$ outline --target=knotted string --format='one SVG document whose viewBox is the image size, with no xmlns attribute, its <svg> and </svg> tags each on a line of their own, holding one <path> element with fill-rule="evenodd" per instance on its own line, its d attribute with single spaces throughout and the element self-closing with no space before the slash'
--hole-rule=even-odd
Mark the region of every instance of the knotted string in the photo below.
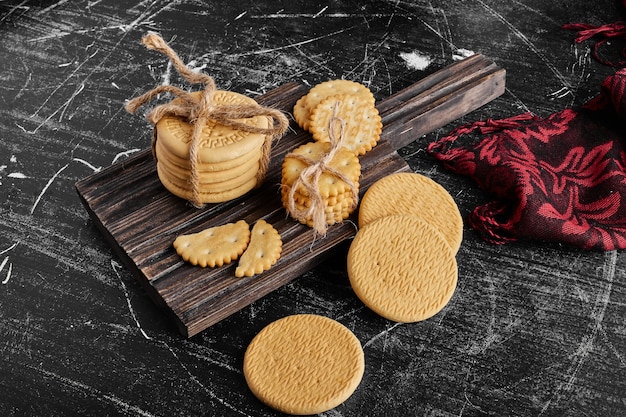
<svg viewBox="0 0 626 417">
<path fill-rule="evenodd" d="M 294 158 L 308 165 L 300 174 L 293 184 L 288 194 L 287 209 L 294 218 L 300 221 L 305 221 L 310 217 L 313 229 L 322 236 L 326 234 L 328 226 L 325 214 L 324 200 L 321 195 L 318 183 L 321 175 L 326 172 L 336 177 L 348 185 L 353 198 L 350 210 L 356 208 L 358 201 L 358 187 L 352 180 L 342 173 L 329 165 L 342 146 L 342 138 L 345 126 L 345 122 L 337 116 L 339 104 L 337 101 L 332 115 L 329 120 L 328 128 L 330 147 L 328 152 L 316 161 L 296 153 L 290 153 L 284 158 Z M 310 196 L 311 206 L 304 210 L 296 208 L 295 193 L 300 186 L 303 190 L 302 194 Z"/>
<path fill-rule="evenodd" d="M 193 126 L 189 152 L 190 156 L 192 196 L 191 203 L 199 209 L 203 206 L 200 199 L 199 153 L 201 142 L 202 131 L 208 120 L 212 120 L 220 124 L 242 131 L 267 135 L 262 148 L 262 153 L 257 174 L 257 185 L 262 183 L 268 168 L 272 141 L 286 132 L 289 122 L 285 115 L 279 110 L 254 104 L 218 105 L 214 104 L 214 95 L 217 90 L 216 85 L 212 77 L 201 72 L 194 71 L 187 67 L 172 48 L 158 35 L 154 33 L 150 33 L 142 38 L 142 42 L 147 49 L 155 50 L 167 56 L 178 73 L 191 84 L 204 84 L 204 89 L 197 94 L 185 91 L 177 87 L 169 85 L 160 85 L 139 96 L 128 101 L 125 106 L 127 111 L 133 115 L 143 105 L 163 93 L 170 93 L 179 99 L 155 107 L 145 116 L 155 126 L 164 116 L 169 115 L 182 117 Z M 268 118 L 270 122 L 270 128 L 263 128 L 243 123 L 237 120 L 250 118 L 263 115 Z M 152 151 L 156 158 L 155 148 L 157 137 L 155 130 L 152 137 Z"/>
<path fill-rule="evenodd" d="M 593 55 L 597 60 L 603 64 L 616 67 L 622 67 L 626 65 L 626 61 L 611 62 L 600 57 L 598 48 L 611 39 L 619 37 L 626 38 L 626 22 L 619 21 L 614 23 L 600 26 L 596 26 L 588 24 L 580 23 L 562 25 L 564 29 L 577 31 L 578 37 L 574 40 L 579 43 L 597 36 L 601 38 L 596 41 L 593 50 Z M 626 48 L 621 51 L 622 57 L 626 57 Z"/>
</svg>

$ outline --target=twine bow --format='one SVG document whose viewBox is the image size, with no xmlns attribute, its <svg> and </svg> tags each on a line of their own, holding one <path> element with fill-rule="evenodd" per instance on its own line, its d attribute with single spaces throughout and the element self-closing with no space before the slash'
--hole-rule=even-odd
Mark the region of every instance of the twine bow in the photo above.
<svg viewBox="0 0 626 417">
<path fill-rule="evenodd" d="M 128 112 L 133 114 L 143 105 L 162 93 L 172 93 L 178 100 L 157 106 L 145 116 L 154 126 L 166 115 L 171 115 L 185 118 L 193 127 L 189 150 L 191 171 L 192 198 L 191 203 L 200 209 L 203 205 L 200 199 L 200 186 L 198 152 L 200 148 L 202 131 L 208 120 L 212 120 L 220 124 L 245 132 L 265 134 L 266 138 L 262 148 L 262 153 L 257 174 L 257 185 L 264 180 L 269 162 L 272 141 L 286 132 L 289 122 L 285 115 L 277 109 L 256 105 L 241 104 L 237 105 L 214 105 L 214 95 L 217 90 L 215 82 L 212 77 L 201 72 L 194 71 L 187 67 L 172 48 L 158 35 L 151 33 L 142 38 L 142 42 L 147 49 L 155 50 L 167 56 L 178 73 L 191 84 L 204 84 L 204 88 L 199 95 L 185 91 L 177 87 L 169 85 L 160 85 L 139 96 L 128 101 L 125 107 Z M 244 119 L 256 116 L 265 116 L 269 118 L 271 124 L 270 128 L 262 128 L 240 122 L 235 119 Z M 155 156 L 156 132 L 152 136 L 152 149 Z"/>
<path fill-rule="evenodd" d="M 285 158 L 294 158 L 301 161 L 307 165 L 294 182 L 288 194 L 288 212 L 299 221 L 304 221 L 310 217 L 313 229 L 322 236 L 326 234 L 328 226 L 325 213 L 324 200 L 321 195 L 318 183 L 322 173 L 327 172 L 340 179 L 348 185 L 353 198 L 350 210 L 354 209 L 358 203 L 358 187 L 352 180 L 342 173 L 329 165 L 342 146 L 342 137 L 345 126 L 345 122 L 337 116 L 339 101 L 334 108 L 333 114 L 329 120 L 328 133 L 331 146 L 329 152 L 316 161 L 310 159 L 305 156 L 293 153 L 288 154 Z M 304 188 L 304 194 L 310 196 L 311 204 L 307 209 L 301 210 L 296 207 L 295 198 L 295 192 L 300 187 Z"/>
</svg>

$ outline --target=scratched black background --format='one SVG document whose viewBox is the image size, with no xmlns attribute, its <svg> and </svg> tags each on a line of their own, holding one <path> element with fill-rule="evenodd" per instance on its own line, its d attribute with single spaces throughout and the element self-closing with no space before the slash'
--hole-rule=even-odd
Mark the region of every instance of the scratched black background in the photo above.
<svg viewBox="0 0 626 417">
<path fill-rule="evenodd" d="M 464 214 L 486 199 L 471 182 L 446 172 L 423 152 L 426 144 L 464 122 L 531 111 L 542 116 L 585 101 L 597 94 L 601 81 L 614 70 L 592 60 L 588 43 L 574 44 L 574 34 L 559 27 L 566 22 L 611 23 L 623 17 L 614 1 L 558 0 L 332 1 L 65 1 L 0 1 L 0 415 L 98 415 L 163 416 L 228 415 L 263 416 L 276 414 L 258 402 L 248 390 L 241 370 L 244 348 L 263 326 L 290 313 L 317 313 L 336 319 L 350 328 L 364 345 L 366 364 L 364 380 L 351 398 L 325 416 L 405 415 L 430 416 L 601 416 L 626 414 L 626 255 L 622 252 L 587 252 L 555 244 L 521 243 L 499 246 L 486 245 L 468 228 L 458 256 L 460 279 L 455 295 L 445 310 L 426 322 L 399 325 L 375 316 L 354 297 L 346 276 L 343 247 L 332 260 L 191 339 L 183 339 L 111 251 L 82 207 L 73 183 L 148 146 L 150 127 L 144 119 L 123 111 L 124 101 L 160 83 L 181 83 L 161 55 L 145 50 L 138 40 L 149 30 L 161 32 L 187 63 L 214 76 L 219 87 L 255 96 L 291 80 L 311 85 L 330 78 L 349 78 L 365 83 L 379 100 L 448 64 L 469 51 L 482 52 L 508 71 L 506 93 L 494 102 L 400 150 L 413 169 L 442 183 L 454 196 Z M 615 52 L 615 43 L 603 50 Z"/>
</svg>

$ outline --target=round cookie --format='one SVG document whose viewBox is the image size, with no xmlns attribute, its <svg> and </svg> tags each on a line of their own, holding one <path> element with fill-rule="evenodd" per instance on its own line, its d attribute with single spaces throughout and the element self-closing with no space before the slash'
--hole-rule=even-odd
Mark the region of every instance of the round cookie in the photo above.
<svg viewBox="0 0 626 417">
<path fill-rule="evenodd" d="M 211 185 L 231 181 L 236 181 L 245 177 L 256 176 L 259 168 L 259 159 L 251 159 L 240 166 L 220 171 L 205 171 L 199 170 L 198 175 L 201 184 L 210 187 L 206 191 L 210 190 Z M 185 182 L 189 182 L 191 177 L 191 170 L 180 167 L 157 153 L 157 164 L 166 169 L 170 175 Z"/>
<path fill-rule="evenodd" d="M 260 148 L 266 140 L 266 135 L 261 133 L 252 133 L 239 130 L 220 124 L 213 120 L 208 120 L 202 131 L 202 135 L 198 155 L 199 163 L 212 163 L 228 161 L 239 157 Z M 189 160 L 189 149 L 193 126 L 185 121 L 182 117 L 166 115 L 155 125 L 158 142 L 161 142 L 168 152 L 182 159 Z M 214 93 L 214 105 L 258 105 L 254 99 L 234 92 L 219 90 Z M 246 119 L 237 119 L 237 121 L 261 128 L 268 128 L 270 122 L 266 116 L 257 116 Z M 181 99 L 173 99 L 173 103 Z"/>
<path fill-rule="evenodd" d="M 381 217 L 396 214 L 413 214 L 440 231 L 456 255 L 461 244 L 463 236 L 463 220 L 456 203 L 449 193 L 438 183 L 428 177 L 415 173 L 395 173 L 382 178 L 370 186 L 361 199 L 358 216 L 358 225 L 362 227 Z"/>
<path fill-rule="evenodd" d="M 339 149 L 331 161 L 329 166 L 339 171 L 357 185 L 360 175 L 360 163 L 357 156 L 354 153 L 344 149 Z M 320 176 L 318 183 L 321 197 L 326 198 L 350 191 L 349 186 L 344 182 L 332 174 L 325 171 Z M 295 183 L 302 170 L 309 166 L 304 162 L 288 155 L 284 159 L 282 171 L 282 184 L 288 187 Z M 330 151 L 330 142 L 310 142 L 295 149 L 292 153 L 303 156 L 315 162 L 319 160 Z"/>
<path fill-rule="evenodd" d="M 347 267 L 350 283 L 357 297 L 370 309 L 381 316 L 396 322 L 416 322 L 430 318 L 442 309 L 450 300 L 455 290 L 458 277 L 456 259 L 448 243 L 436 229 L 412 215 L 393 215 L 377 219 L 359 230 L 349 248 L 347 260 Z"/>
<path fill-rule="evenodd" d="M 309 115 L 310 117 L 309 111 L 306 106 L 306 95 L 298 99 L 298 100 L 294 106 L 293 111 L 293 115 L 296 122 L 302 129 L 307 130 L 309 129 Z"/>
<path fill-rule="evenodd" d="M 253 177 L 252 179 L 230 190 L 215 192 L 201 192 L 199 196 L 199 203 L 219 203 L 232 200 L 241 196 L 252 190 L 257 184 L 257 178 Z M 186 200 L 191 201 L 193 196 L 193 193 L 190 187 L 185 187 L 174 181 L 167 174 L 163 172 L 161 165 L 157 163 L 157 173 L 160 180 L 163 185 L 168 191 L 177 196 Z"/>
<path fill-rule="evenodd" d="M 322 413 L 339 405 L 349 398 L 359 385 L 364 372 L 364 355 L 360 342 L 350 330 L 335 320 L 317 315 L 302 314 L 284 317 L 270 324 L 260 331 L 253 339 L 245 352 L 243 370 L 246 381 L 254 395 L 265 404 L 279 411 L 294 415 L 301 415 Z"/>
<path fill-rule="evenodd" d="M 329 122 L 335 113 L 335 109 L 337 105 L 337 117 L 343 121 L 343 130 L 341 134 L 341 143 L 343 147 L 354 152 L 358 155 L 363 155 L 376 145 L 382 131 L 382 121 L 377 109 L 371 102 L 356 95 L 341 94 L 325 98 L 311 112 L 310 116 L 309 129 L 315 140 L 323 142 L 329 142 Z"/>
<path fill-rule="evenodd" d="M 202 176 L 200 179 L 199 187 L 200 193 L 213 193 L 222 192 L 235 189 L 245 183 L 246 183 L 252 179 L 256 179 L 256 173 L 258 170 L 258 162 L 254 168 L 254 169 L 244 174 L 237 177 L 230 178 L 224 181 L 207 183 L 202 181 Z M 173 172 L 165 165 L 161 162 L 159 162 L 157 168 L 161 175 L 167 176 L 171 183 L 181 188 L 192 190 L 190 175 L 180 176 Z"/>
<path fill-rule="evenodd" d="M 306 96 L 305 103 L 306 108 L 310 114 L 322 100 L 335 95 L 344 94 L 355 95 L 361 97 L 367 102 L 373 104 L 375 103 L 375 99 L 371 91 L 361 83 L 349 80 L 338 79 L 336 80 L 331 80 L 319 83 L 312 88 Z"/>
<path fill-rule="evenodd" d="M 261 148 L 254 150 L 249 153 L 233 159 L 221 162 L 209 163 L 199 163 L 198 166 L 199 172 L 208 172 L 225 171 L 239 167 L 253 160 L 258 161 L 261 157 Z M 155 147 L 155 152 L 158 160 L 164 158 L 165 158 L 171 163 L 184 170 L 191 170 L 191 165 L 189 159 L 180 158 L 170 152 L 157 140 Z"/>
</svg>

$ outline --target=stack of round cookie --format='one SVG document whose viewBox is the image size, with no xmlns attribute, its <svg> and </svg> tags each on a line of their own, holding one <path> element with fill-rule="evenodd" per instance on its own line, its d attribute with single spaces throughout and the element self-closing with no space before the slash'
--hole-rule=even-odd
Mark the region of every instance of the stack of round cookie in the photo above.
<svg viewBox="0 0 626 417">
<path fill-rule="evenodd" d="M 257 185 L 257 177 L 264 144 L 267 138 L 265 134 L 245 132 L 208 120 L 203 129 L 197 158 L 197 166 L 199 183 L 198 192 L 199 203 L 218 203 L 234 199 L 248 192 Z M 193 200 L 193 192 L 190 153 L 190 145 L 193 128 L 186 120 L 178 116 L 166 115 L 156 124 L 156 140 L 155 149 L 158 176 L 162 183 L 171 193 L 187 200 Z M 251 98 L 233 92 L 218 90 L 213 97 L 214 105 L 259 105 Z M 250 118 L 235 120 L 260 128 L 270 128 L 270 119 L 266 116 L 258 116 Z"/>
<path fill-rule="evenodd" d="M 339 172 L 354 185 L 356 194 L 354 194 L 351 186 L 331 172 L 322 169 L 317 185 L 323 205 L 326 224 L 331 225 L 346 219 L 355 208 L 358 196 L 359 177 L 361 172 L 358 157 L 352 152 L 345 149 L 339 149 L 328 164 L 331 169 Z M 293 204 L 296 211 L 305 212 L 310 209 L 312 202 L 312 195 L 301 183 L 297 183 L 302 171 L 311 165 L 297 157 L 301 156 L 314 163 L 328 154 L 332 145 L 328 142 L 309 142 L 295 149 L 292 154 L 286 156 L 283 164 L 281 186 L 282 202 L 289 212 L 290 202 L 289 196 L 293 186 L 297 187 L 293 191 Z M 314 227 L 312 214 L 302 217 L 290 212 L 292 216 L 308 226 Z"/>
<path fill-rule="evenodd" d="M 451 195 L 439 184 L 427 177 L 416 173 L 401 172 L 388 175 L 376 181 L 364 194 L 359 207 L 358 223 L 359 229 L 350 246 L 347 261 L 348 276 L 352 287 L 358 298 L 373 311 L 387 319 L 399 322 L 414 322 L 424 320 L 436 314 L 449 302 L 456 288 L 458 277 L 458 269 L 455 257 L 461 245 L 463 236 L 463 221 L 457 205 Z"/>
</svg>

